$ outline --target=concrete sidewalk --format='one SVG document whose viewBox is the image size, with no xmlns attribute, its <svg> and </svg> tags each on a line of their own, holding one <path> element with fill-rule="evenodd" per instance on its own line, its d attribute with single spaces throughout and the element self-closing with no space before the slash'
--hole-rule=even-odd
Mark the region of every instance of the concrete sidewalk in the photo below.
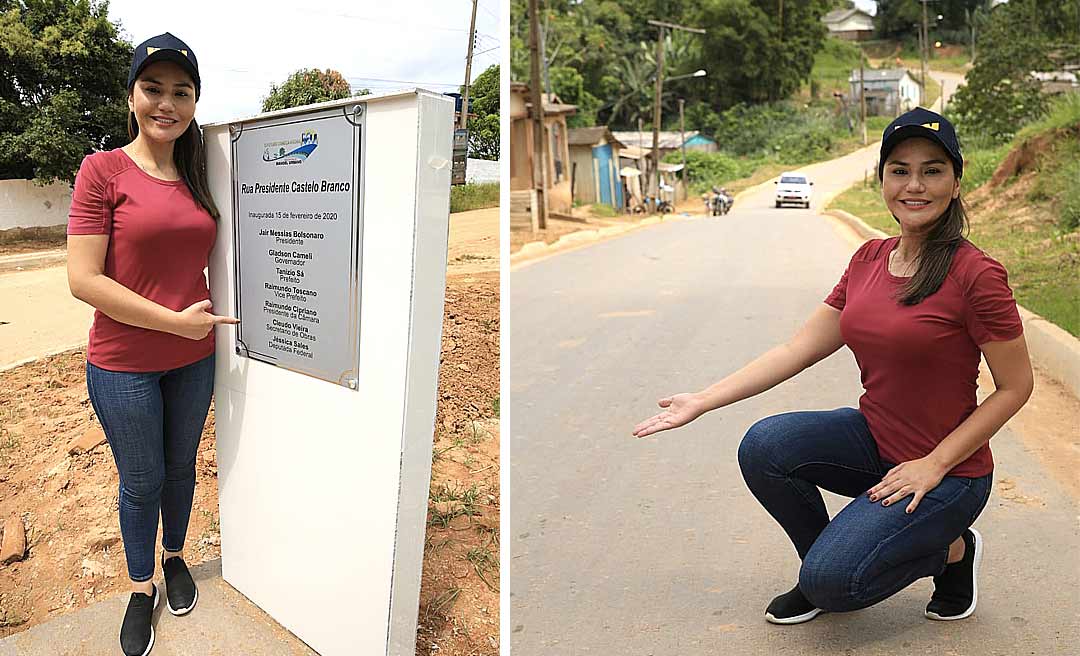
<svg viewBox="0 0 1080 656">
<path fill-rule="evenodd" d="M 0 273 L 11 271 L 19 271 L 57 265 L 66 262 L 66 249 L 55 249 L 41 251 L 0 256 Z"/>
<path fill-rule="evenodd" d="M 317 654 L 232 587 L 221 578 L 220 560 L 213 560 L 191 569 L 199 588 L 198 606 L 188 615 L 179 618 L 169 614 L 163 598 L 155 614 L 154 624 L 156 639 L 151 653 L 155 656 L 201 656 L 222 655 L 267 656 L 308 656 Z M 0 656 L 112 656 L 120 654 L 119 632 L 129 595 L 125 592 L 77 611 L 61 616 L 0 641 Z M 162 596 L 165 590 L 159 578 L 157 582 Z"/>
</svg>

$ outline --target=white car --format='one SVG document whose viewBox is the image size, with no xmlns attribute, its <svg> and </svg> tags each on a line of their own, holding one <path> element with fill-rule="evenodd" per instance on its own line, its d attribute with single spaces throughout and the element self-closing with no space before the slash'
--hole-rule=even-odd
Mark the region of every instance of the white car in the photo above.
<svg viewBox="0 0 1080 656">
<path fill-rule="evenodd" d="M 780 208 L 783 203 L 797 203 L 808 209 L 811 201 L 813 182 L 809 181 L 805 175 L 791 172 L 781 174 L 779 181 L 774 182 L 777 186 L 775 200 L 775 207 Z"/>
</svg>

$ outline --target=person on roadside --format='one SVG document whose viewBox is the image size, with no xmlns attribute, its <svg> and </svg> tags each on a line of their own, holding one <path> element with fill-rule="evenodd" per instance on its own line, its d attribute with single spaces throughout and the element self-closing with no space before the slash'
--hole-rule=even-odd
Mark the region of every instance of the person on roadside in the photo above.
<svg viewBox="0 0 1080 656">
<path fill-rule="evenodd" d="M 96 308 L 87 346 L 87 387 L 92 405 L 111 448 L 119 475 L 119 521 L 132 590 L 120 631 L 121 648 L 129 656 L 146 656 L 154 645 L 152 616 L 160 598 L 154 579 L 158 518 L 162 524 L 162 562 L 168 607 L 175 616 L 192 611 L 199 593 L 182 556 L 193 499 L 196 455 L 215 384 L 215 325 L 239 323 L 235 318 L 214 315 L 204 272 L 215 240 L 219 213 L 208 190 L 202 136 L 194 114 L 201 87 L 197 58 L 190 47 L 168 32 L 141 43 L 135 50 L 128 78 L 128 130 L 131 142 L 118 149 L 87 155 L 77 174 L 68 223 L 68 277 L 71 294 Z"/>
<path fill-rule="evenodd" d="M 658 401 L 663 411 L 635 426 L 637 438 L 682 426 L 707 412 L 765 392 L 847 345 L 856 357 L 864 390 L 857 409 L 791 412 L 762 419 L 749 428 L 738 449 L 738 461 L 748 488 L 792 540 L 801 562 L 797 585 L 768 604 L 765 620 L 779 624 L 803 623 L 826 611 L 851 611 L 875 605 L 923 577 L 934 577 L 934 592 L 923 614 L 933 620 L 960 620 L 973 614 L 978 599 L 977 574 L 984 547 L 983 537 L 971 526 L 985 506 L 992 486 L 991 437 L 1025 404 L 1032 391 L 1033 377 L 1021 321 L 1003 266 L 966 240 L 967 220 L 959 189 L 964 163 L 952 124 L 936 113 L 918 107 L 893 120 L 882 136 L 878 169 L 884 201 L 900 227 L 900 237 L 869 240 L 856 251 L 835 288 L 789 341 L 778 346 L 701 392 L 677 394 Z M 986 358 L 997 389 L 980 404 L 975 401 L 980 355 Z M 830 522 L 819 488 L 853 498 Z"/>
</svg>

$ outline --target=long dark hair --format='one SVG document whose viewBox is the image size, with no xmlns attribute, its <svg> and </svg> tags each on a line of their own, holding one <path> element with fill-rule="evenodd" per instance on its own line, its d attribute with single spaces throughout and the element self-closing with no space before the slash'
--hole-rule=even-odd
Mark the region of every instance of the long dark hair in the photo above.
<svg viewBox="0 0 1080 656">
<path fill-rule="evenodd" d="M 897 296 L 900 303 L 910 306 L 915 305 L 936 292 L 943 283 L 951 265 L 955 252 L 965 239 L 970 227 L 963 201 L 958 196 L 952 199 L 947 209 L 932 226 L 922 243 L 917 258 L 918 265 L 915 273 L 902 288 Z"/>
<path fill-rule="evenodd" d="M 220 214 L 209 191 L 206 169 L 205 150 L 201 130 L 193 117 L 186 131 L 175 141 L 173 153 L 174 164 L 195 200 L 216 220 L 220 219 Z M 134 113 L 129 110 L 128 125 L 129 138 L 134 141 L 139 133 L 138 123 Z"/>
</svg>

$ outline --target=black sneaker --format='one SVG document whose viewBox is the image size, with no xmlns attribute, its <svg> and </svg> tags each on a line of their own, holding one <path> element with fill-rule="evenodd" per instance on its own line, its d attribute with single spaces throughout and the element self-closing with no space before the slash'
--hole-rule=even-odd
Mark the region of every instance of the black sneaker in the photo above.
<svg viewBox="0 0 1080 656">
<path fill-rule="evenodd" d="M 805 622 L 813 619 L 819 614 L 826 611 L 817 608 L 806 599 L 797 586 L 792 590 L 773 599 L 767 608 L 765 616 L 768 622 L 776 624 L 795 624 Z"/>
<path fill-rule="evenodd" d="M 173 615 L 180 616 L 189 613 L 194 607 L 198 598 L 198 590 L 183 559 L 179 556 L 166 559 L 163 552 L 162 557 L 162 566 L 164 574 L 168 609 Z"/>
<path fill-rule="evenodd" d="M 154 642 L 154 630 L 152 624 L 153 612 L 160 600 L 156 585 L 152 584 L 153 588 L 152 596 L 136 592 L 131 594 L 120 632 L 120 643 L 125 656 L 146 656 L 152 649 Z"/>
<path fill-rule="evenodd" d="M 934 591 L 932 597 L 925 610 L 925 616 L 930 619 L 947 621 L 967 618 L 974 612 L 977 602 L 977 575 L 982 556 L 983 538 L 977 530 L 970 528 L 964 532 L 965 554 L 961 560 L 948 565 L 942 573 L 934 578 Z"/>
</svg>

